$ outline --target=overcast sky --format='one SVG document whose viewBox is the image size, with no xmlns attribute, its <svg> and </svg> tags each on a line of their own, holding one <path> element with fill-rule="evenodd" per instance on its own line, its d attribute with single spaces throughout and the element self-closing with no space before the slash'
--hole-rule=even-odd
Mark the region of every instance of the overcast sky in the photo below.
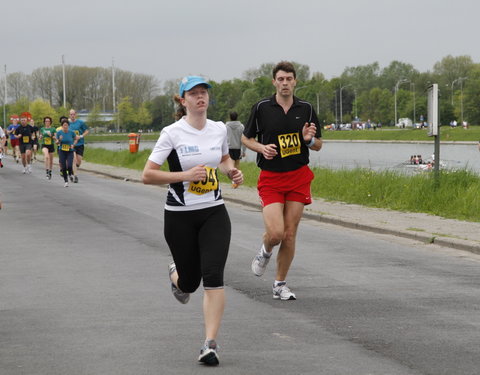
<svg viewBox="0 0 480 375">
<path fill-rule="evenodd" d="M 434 64 L 447 55 L 470 55 L 474 62 L 480 62 L 480 48 L 478 43 L 480 11 L 480 0 L 236 0 L 132 0 L 75 0 L 6 0 L 2 2 L 2 30 L 0 34 L 0 64 L 7 65 L 7 73 L 18 72 L 31 73 L 34 68 L 59 65 L 64 54 L 66 64 L 94 67 L 111 67 L 113 58 L 117 68 L 134 72 L 154 75 L 161 81 L 180 78 L 188 74 L 200 74 L 218 82 L 242 77 L 242 72 L 269 62 L 288 60 L 308 65 L 311 72 L 321 72 L 329 79 L 342 73 L 345 68 L 378 62 L 382 68 L 394 60 L 409 63 L 422 72 L 432 69 Z"/>
</svg>

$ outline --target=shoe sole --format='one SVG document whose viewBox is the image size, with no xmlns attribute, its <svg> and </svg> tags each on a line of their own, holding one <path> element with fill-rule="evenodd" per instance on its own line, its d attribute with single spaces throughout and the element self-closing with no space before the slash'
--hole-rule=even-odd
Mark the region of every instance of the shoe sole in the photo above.
<svg viewBox="0 0 480 375">
<path fill-rule="evenodd" d="M 280 296 L 274 295 L 273 294 L 273 299 L 278 300 L 286 301 L 291 300 L 296 300 L 296 297 L 292 296 L 291 296 L 288 298 L 281 298 Z"/>
<path fill-rule="evenodd" d="M 214 351 L 210 349 L 211 350 L 206 351 L 204 354 L 200 355 L 198 361 L 205 364 L 206 365 L 210 366 L 214 366 L 219 365 L 219 361 L 218 354 Z"/>
</svg>

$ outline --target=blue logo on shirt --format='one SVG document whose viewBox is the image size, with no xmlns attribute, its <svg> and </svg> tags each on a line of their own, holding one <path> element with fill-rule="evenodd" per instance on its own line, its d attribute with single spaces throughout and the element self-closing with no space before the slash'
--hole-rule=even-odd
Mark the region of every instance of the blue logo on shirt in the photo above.
<svg viewBox="0 0 480 375">
<path fill-rule="evenodd" d="M 201 151 L 199 151 L 199 147 L 196 145 L 192 145 L 194 146 L 184 146 L 179 149 L 180 154 L 185 155 L 193 154 L 197 154 Z"/>
</svg>

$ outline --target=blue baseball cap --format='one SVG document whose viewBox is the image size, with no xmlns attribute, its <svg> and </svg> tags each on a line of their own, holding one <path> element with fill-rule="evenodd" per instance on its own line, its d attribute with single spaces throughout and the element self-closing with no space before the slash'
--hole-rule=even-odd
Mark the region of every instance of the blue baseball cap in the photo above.
<svg viewBox="0 0 480 375">
<path fill-rule="evenodd" d="M 208 88 L 212 87 L 210 84 L 205 81 L 205 79 L 199 76 L 185 76 L 180 83 L 179 88 L 179 93 L 180 97 L 184 97 L 184 92 L 189 90 L 198 85 L 204 85 Z"/>
</svg>

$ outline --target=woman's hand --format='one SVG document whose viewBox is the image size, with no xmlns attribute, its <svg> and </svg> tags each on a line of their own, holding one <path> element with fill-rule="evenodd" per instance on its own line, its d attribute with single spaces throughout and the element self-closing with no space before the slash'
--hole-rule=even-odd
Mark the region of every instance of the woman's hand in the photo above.
<svg viewBox="0 0 480 375">
<path fill-rule="evenodd" d="M 198 165 L 187 171 L 185 182 L 186 181 L 192 181 L 194 182 L 201 181 L 205 180 L 207 176 L 207 172 L 204 165 Z"/>
<path fill-rule="evenodd" d="M 234 187 L 236 187 L 239 185 L 243 184 L 243 174 L 240 169 L 235 168 L 231 168 L 227 175 L 232 181 L 233 185 L 237 185 Z"/>
</svg>

